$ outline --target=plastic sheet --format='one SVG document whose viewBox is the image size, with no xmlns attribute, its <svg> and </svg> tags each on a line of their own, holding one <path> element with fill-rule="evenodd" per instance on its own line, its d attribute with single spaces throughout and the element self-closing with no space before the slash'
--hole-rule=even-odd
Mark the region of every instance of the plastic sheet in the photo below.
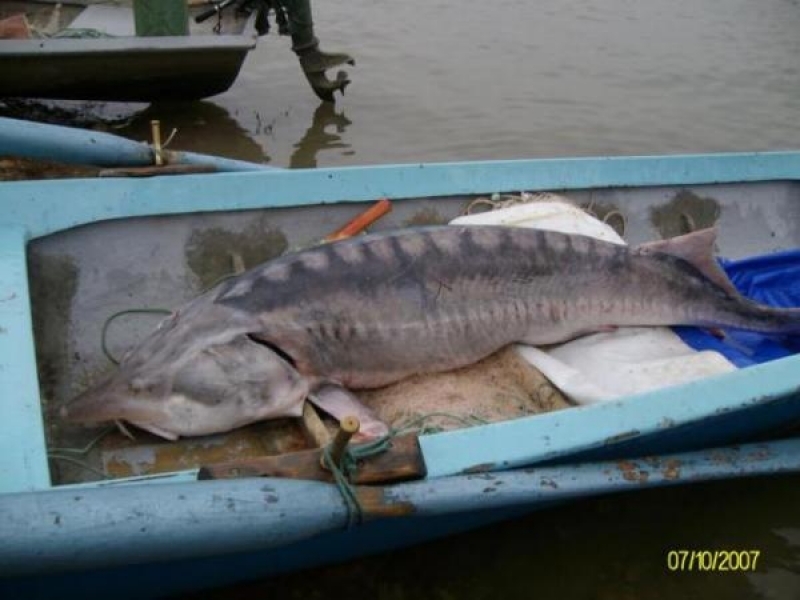
<svg viewBox="0 0 800 600">
<path fill-rule="evenodd" d="M 737 260 L 720 259 L 720 263 L 738 290 L 745 296 L 761 303 L 779 307 L 800 307 L 800 250 L 793 250 Z M 744 367 L 791 355 L 800 352 L 800 336 L 770 336 L 749 332 L 726 330 L 721 338 L 705 330 L 689 327 L 674 327 L 675 332 L 689 345 L 698 350 L 713 350 L 722 354 L 738 367 Z"/>
</svg>

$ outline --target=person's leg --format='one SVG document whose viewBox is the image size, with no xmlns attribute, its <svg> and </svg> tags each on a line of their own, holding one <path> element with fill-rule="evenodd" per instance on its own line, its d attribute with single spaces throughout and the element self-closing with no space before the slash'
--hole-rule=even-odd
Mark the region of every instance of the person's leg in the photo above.
<svg viewBox="0 0 800 600">
<path fill-rule="evenodd" d="M 292 49 L 298 56 L 303 71 L 316 94 L 323 100 L 330 102 L 334 101 L 334 92 L 338 90 L 343 93 L 345 88 L 350 82 L 346 72 L 340 70 L 334 80 L 328 79 L 325 70 L 346 64 L 355 65 L 355 61 L 350 55 L 343 53 L 327 53 L 319 50 L 319 41 L 314 33 L 312 14 L 310 0 L 279 0 L 286 12 L 289 30 L 292 40 Z"/>
</svg>

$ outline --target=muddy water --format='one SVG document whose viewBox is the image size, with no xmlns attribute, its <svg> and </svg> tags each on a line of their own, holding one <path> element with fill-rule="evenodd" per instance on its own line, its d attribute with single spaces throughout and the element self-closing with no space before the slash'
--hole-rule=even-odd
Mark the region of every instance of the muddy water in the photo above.
<svg viewBox="0 0 800 600">
<path fill-rule="evenodd" d="M 235 86 L 227 93 L 191 109 L 156 107 L 127 131 L 144 136 L 146 119 L 155 115 L 180 129 L 174 145 L 296 167 L 373 163 L 579 155 L 663 153 L 796 147 L 800 138 L 800 62 L 800 4 L 795 0 L 623 0 L 453 1 L 355 2 L 316 2 L 315 17 L 324 48 L 351 52 L 359 63 L 351 71 L 353 83 L 335 109 L 319 105 L 299 71 L 287 39 L 269 34 L 249 57 Z"/>
</svg>

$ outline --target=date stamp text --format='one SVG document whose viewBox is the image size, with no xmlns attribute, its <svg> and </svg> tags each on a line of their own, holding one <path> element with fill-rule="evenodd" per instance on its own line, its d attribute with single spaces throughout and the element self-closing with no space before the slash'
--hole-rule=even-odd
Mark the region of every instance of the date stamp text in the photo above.
<svg viewBox="0 0 800 600">
<path fill-rule="evenodd" d="M 668 550 L 666 557 L 667 567 L 669 571 L 725 572 L 756 571 L 761 550 L 692 550 L 682 549 L 680 550 Z"/>
</svg>

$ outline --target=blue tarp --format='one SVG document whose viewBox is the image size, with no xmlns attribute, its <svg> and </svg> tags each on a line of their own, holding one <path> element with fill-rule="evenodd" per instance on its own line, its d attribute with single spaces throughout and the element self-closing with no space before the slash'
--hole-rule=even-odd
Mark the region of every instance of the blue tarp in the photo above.
<svg viewBox="0 0 800 600">
<path fill-rule="evenodd" d="M 733 261 L 721 258 L 720 263 L 738 290 L 747 297 L 764 304 L 779 307 L 800 307 L 800 250 L 793 250 Z M 744 367 L 791 355 L 800 352 L 800 336 L 767 336 L 755 333 L 726 330 L 723 340 L 705 330 L 689 327 L 675 327 L 674 329 L 685 342 L 697 350 L 714 350 L 720 352 L 738 367 Z"/>
</svg>

